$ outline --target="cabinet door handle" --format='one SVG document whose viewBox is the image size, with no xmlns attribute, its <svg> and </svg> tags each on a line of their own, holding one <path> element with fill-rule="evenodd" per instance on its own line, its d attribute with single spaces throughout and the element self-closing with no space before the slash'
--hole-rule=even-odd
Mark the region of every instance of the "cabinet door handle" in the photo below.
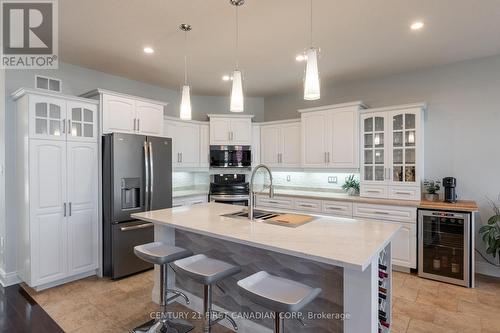
<svg viewBox="0 0 500 333">
<path fill-rule="evenodd" d="M 72 216 L 72 204 L 73 203 L 69 202 L 69 216 Z"/>
<path fill-rule="evenodd" d="M 136 131 L 136 125 L 137 119 L 135 118 L 134 117 L 133 130 Z"/>
<path fill-rule="evenodd" d="M 140 131 L 140 120 L 141 119 L 137 118 L 137 131 Z"/>
<path fill-rule="evenodd" d="M 330 152 L 328 152 L 327 155 L 327 162 L 330 163 Z"/>
<path fill-rule="evenodd" d="M 234 139 L 234 133 L 235 132 L 231 131 L 231 141 L 235 140 Z"/>
<path fill-rule="evenodd" d="M 71 125 L 71 121 L 72 120 L 68 119 L 68 124 L 67 133 L 70 134 L 72 133 Z M 76 136 L 76 133 L 75 134 Z"/>
<path fill-rule="evenodd" d="M 66 120 L 64 119 L 60 120 L 62 121 L 62 133 L 66 133 Z"/>
<path fill-rule="evenodd" d="M 66 209 L 66 203 L 63 203 L 63 217 L 66 217 L 67 214 Z"/>
</svg>

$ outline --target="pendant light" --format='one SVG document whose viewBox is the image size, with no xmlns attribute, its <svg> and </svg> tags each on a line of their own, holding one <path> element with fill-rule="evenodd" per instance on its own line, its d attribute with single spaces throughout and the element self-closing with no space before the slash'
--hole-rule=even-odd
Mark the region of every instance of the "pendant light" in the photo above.
<svg viewBox="0 0 500 333">
<path fill-rule="evenodd" d="M 191 25 L 187 24 L 181 24 L 178 28 L 185 33 L 185 43 L 184 66 L 184 85 L 182 86 L 181 93 L 180 116 L 181 119 L 186 120 L 192 120 L 192 114 L 190 94 L 190 87 L 187 82 L 187 33 L 192 29 Z"/>
<path fill-rule="evenodd" d="M 313 47 L 313 0 L 310 0 L 310 48 L 306 52 L 306 64 L 304 82 L 304 100 L 316 100 L 320 99 L 320 82 L 318 66 L 318 48 Z"/>
<path fill-rule="evenodd" d="M 244 4 L 244 0 L 230 0 L 231 4 L 236 7 L 236 41 L 235 45 L 236 57 L 236 64 L 235 69 L 232 76 L 233 77 L 231 93 L 230 106 L 230 112 L 244 112 L 244 100 L 242 82 L 242 74 L 239 68 L 238 60 L 239 34 L 238 8 Z"/>
</svg>

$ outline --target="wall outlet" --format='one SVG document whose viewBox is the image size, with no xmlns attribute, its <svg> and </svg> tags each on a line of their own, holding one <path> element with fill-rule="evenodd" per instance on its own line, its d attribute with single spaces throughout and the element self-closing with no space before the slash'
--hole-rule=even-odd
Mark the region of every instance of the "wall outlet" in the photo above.
<svg viewBox="0 0 500 333">
<path fill-rule="evenodd" d="M 333 184 L 337 184 L 338 182 L 338 180 L 336 176 L 329 176 L 328 179 L 328 183 Z"/>
<path fill-rule="evenodd" d="M 289 175 L 286 176 L 286 181 L 289 182 L 291 181 L 291 176 Z"/>
</svg>

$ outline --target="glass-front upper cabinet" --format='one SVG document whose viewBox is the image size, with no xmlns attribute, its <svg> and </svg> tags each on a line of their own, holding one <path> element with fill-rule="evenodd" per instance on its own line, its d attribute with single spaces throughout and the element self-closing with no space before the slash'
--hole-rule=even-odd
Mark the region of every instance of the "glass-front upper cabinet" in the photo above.
<svg viewBox="0 0 500 333">
<path fill-rule="evenodd" d="M 363 150 L 362 179 L 366 182 L 382 182 L 386 181 L 386 152 L 387 148 L 386 127 L 386 119 L 384 114 L 366 114 L 362 116 L 362 138 Z"/>
<path fill-rule="evenodd" d="M 66 101 L 40 96 L 30 96 L 30 137 L 61 140 L 66 140 L 66 124 L 65 120 L 66 116 Z"/>
<path fill-rule="evenodd" d="M 391 135 L 392 139 L 391 146 L 391 171 L 392 169 L 391 181 L 395 183 L 409 183 L 414 184 L 419 181 L 417 170 L 417 145 L 420 134 L 418 130 L 419 124 L 417 113 L 410 110 L 392 113 L 391 117 L 392 121 Z"/>
<path fill-rule="evenodd" d="M 97 105 L 75 102 L 68 102 L 67 106 L 68 114 L 67 129 L 68 127 L 68 140 L 89 141 L 97 141 Z"/>
</svg>

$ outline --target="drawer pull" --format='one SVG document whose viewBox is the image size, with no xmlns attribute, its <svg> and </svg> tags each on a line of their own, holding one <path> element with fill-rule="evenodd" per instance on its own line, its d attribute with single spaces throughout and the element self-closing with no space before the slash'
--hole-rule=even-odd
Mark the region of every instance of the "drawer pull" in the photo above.
<svg viewBox="0 0 500 333">
<path fill-rule="evenodd" d="M 343 208 L 339 207 L 327 207 L 328 210 L 343 210 Z"/>
<path fill-rule="evenodd" d="M 273 204 L 282 204 L 280 202 L 274 201 L 267 201 L 268 203 Z"/>
<path fill-rule="evenodd" d="M 299 206 L 303 207 L 314 208 L 315 206 L 316 205 L 308 204 L 299 204 Z"/>
<path fill-rule="evenodd" d="M 388 215 L 391 213 L 387 212 L 379 211 L 374 211 L 375 214 L 384 215 Z"/>
<path fill-rule="evenodd" d="M 367 190 L 368 193 L 379 193 L 382 191 L 378 190 Z"/>
<path fill-rule="evenodd" d="M 400 191 L 396 192 L 396 194 L 403 195 L 410 195 L 413 193 L 409 192 L 405 192 Z"/>
</svg>

